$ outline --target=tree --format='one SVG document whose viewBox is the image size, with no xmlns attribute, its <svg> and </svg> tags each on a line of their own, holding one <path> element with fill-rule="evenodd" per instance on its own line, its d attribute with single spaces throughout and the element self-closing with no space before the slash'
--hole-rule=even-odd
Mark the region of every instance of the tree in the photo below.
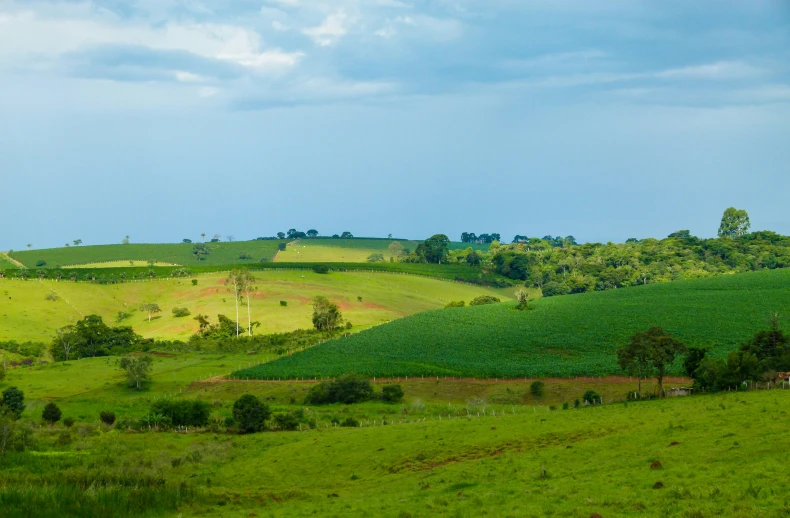
<svg viewBox="0 0 790 518">
<path fill-rule="evenodd" d="M 469 249 L 465 257 L 466 263 L 473 266 L 477 266 L 481 263 L 480 255 L 475 251 L 470 248 Z"/>
<path fill-rule="evenodd" d="M 57 330 L 55 339 L 58 345 L 63 352 L 65 361 L 69 361 L 72 348 L 77 340 L 77 336 L 73 325 L 67 325 Z"/>
<path fill-rule="evenodd" d="M 314 229 L 311 229 L 306 232 L 306 233 L 308 237 L 317 237 L 319 233 L 318 232 L 318 231 Z"/>
<path fill-rule="evenodd" d="M 286 238 L 286 234 L 282 232 L 279 232 L 275 235 L 277 235 L 278 239 L 284 239 Z"/>
<path fill-rule="evenodd" d="M 344 231 L 340 236 L 340 238 L 345 239 L 350 239 L 354 237 L 352 233 L 347 231 Z"/>
<path fill-rule="evenodd" d="M 373 253 L 368 256 L 366 260 L 368 261 L 366 262 L 385 262 L 384 255 L 380 253 Z"/>
<path fill-rule="evenodd" d="M 53 425 L 61 419 L 62 413 L 58 406 L 54 402 L 50 402 L 44 407 L 42 414 L 42 419 L 51 425 Z"/>
<path fill-rule="evenodd" d="M 692 237 L 691 234 L 689 230 L 679 230 L 677 231 L 672 233 L 668 235 L 668 238 L 674 238 L 687 239 Z"/>
<path fill-rule="evenodd" d="M 204 260 L 209 253 L 209 247 L 204 243 L 198 243 L 193 245 L 192 253 L 196 258 L 198 260 Z"/>
<path fill-rule="evenodd" d="M 116 420 L 116 416 L 114 412 L 110 411 L 101 411 L 99 415 L 100 415 L 100 419 L 105 425 L 110 426 L 114 424 Z"/>
<path fill-rule="evenodd" d="M 498 298 L 493 296 L 485 295 L 481 295 L 472 300 L 469 305 L 472 306 L 478 306 L 492 304 L 500 303 L 502 301 Z"/>
<path fill-rule="evenodd" d="M 4 410 L 9 413 L 15 418 L 18 419 L 25 409 L 24 398 L 24 393 L 16 387 L 9 387 L 2 392 L 2 396 L 0 399 L 0 410 Z"/>
<path fill-rule="evenodd" d="M 32 244 L 27 244 L 26 246 L 28 249 L 29 250 L 33 249 L 32 248 Z"/>
<path fill-rule="evenodd" d="M 696 378 L 695 373 L 705 358 L 707 352 L 707 348 L 689 348 L 683 363 L 686 375 L 691 378 Z"/>
<path fill-rule="evenodd" d="M 260 402 L 258 398 L 253 395 L 247 394 L 242 396 L 234 402 L 232 410 L 233 419 L 242 433 L 252 433 L 261 431 L 265 429 L 265 423 L 271 415 L 271 411 L 267 405 Z"/>
<path fill-rule="evenodd" d="M 687 349 L 685 345 L 667 333 L 660 326 L 654 326 L 646 331 L 638 332 L 632 336 L 623 353 L 618 352 L 618 363 L 623 356 L 623 365 L 632 365 L 628 361 L 629 357 L 638 358 L 640 363 L 645 360 L 658 380 L 658 397 L 664 397 L 663 382 L 667 368 L 673 364 L 677 355 L 684 353 Z M 638 361 L 634 359 L 632 363 Z"/>
<path fill-rule="evenodd" d="M 393 241 L 388 247 L 389 252 L 392 257 L 399 258 L 403 255 L 403 245 L 397 241 Z"/>
<path fill-rule="evenodd" d="M 225 282 L 227 291 L 234 294 L 235 305 L 236 309 L 236 337 L 238 337 L 240 333 L 239 324 L 239 303 L 243 288 L 243 279 L 241 271 L 237 270 L 232 270 Z"/>
<path fill-rule="evenodd" d="M 533 382 L 530 387 L 530 393 L 536 397 L 542 397 L 545 385 L 544 382 L 538 380 Z"/>
<path fill-rule="evenodd" d="M 431 263 L 441 264 L 447 255 L 448 251 L 448 246 L 450 242 L 449 238 L 443 234 L 435 234 L 418 245 L 417 250 L 418 253 L 426 262 Z"/>
<path fill-rule="evenodd" d="M 147 313 L 149 322 L 151 321 L 153 314 L 159 313 L 162 311 L 158 304 L 146 302 L 140 306 L 140 310 Z"/>
<path fill-rule="evenodd" d="M 252 329 L 253 323 L 251 320 L 251 295 L 255 293 L 258 288 L 254 285 L 256 278 L 247 270 L 243 270 L 240 274 L 241 291 L 244 295 L 246 299 L 247 310 L 248 314 L 248 336 L 252 336 Z"/>
<path fill-rule="evenodd" d="M 192 240 L 187 238 L 183 238 L 185 239 L 182 239 L 182 243 L 187 244 L 192 244 Z"/>
<path fill-rule="evenodd" d="M 204 243 L 205 242 L 205 238 L 206 234 L 204 233 L 199 234 L 201 235 L 201 239 Z"/>
<path fill-rule="evenodd" d="M 232 235 L 228 235 L 227 234 L 226 239 L 229 242 L 233 242 L 235 239 L 236 238 Z"/>
<path fill-rule="evenodd" d="M 790 370 L 790 340 L 779 327 L 779 315 L 775 313 L 771 315 L 770 324 L 770 329 L 758 331 L 748 342 L 740 345 L 740 349 L 750 353 L 756 357 L 759 361 L 763 372 L 770 370 L 781 371 Z"/>
<path fill-rule="evenodd" d="M 719 237 L 733 238 L 740 237 L 746 234 L 750 227 L 750 222 L 748 214 L 745 210 L 729 207 L 724 212 L 718 232 Z"/>
<path fill-rule="evenodd" d="M 123 239 L 121 244 L 126 245 L 128 245 L 130 242 L 130 238 L 127 234 Z"/>
<path fill-rule="evenodd" d="M 126 376 L 131 386 L 136 387 L 137 390 L 141 390 L 141 385 L 143 381 L 150 379 L 153 366 L 153 361 L 152 357 L 146 355 L 137 357 L 127 356 L 123 357 L 120 362 L 120 368 L 125 371 Z"/>
<path fill-rule="evenodd" d="M 637 377 L 638 383 L 638 393 L 641 394 L 641 383 L 642 379 L 652 375 L 653 371 L 651 360 L 651 354 L 648 343 L 644 338 L 644 334 L 638 333 L 632 336 L 628 344 L 617 350 L 617 359 L 619 367 L 630 375 Z"/>
<path fill-rule="evenodd" d="M 386 402 L 395 403 L 401 401 L 404 395 L 404 392 L 399 384 L 387 384 L 382 387 L 382 400 Z"/>
<path fill-rule="evenodd" d="M 313 302 L 313 312 L 312 321 L 315 328 L 320 331 L 332 331 L 341 325 L 343 321 L 341 313 L 338 306 L 329 301 L 326 297 L 320 296 L 316 296 Z"/>
<path fill-rule="evenodd" d="M 75 239 L 77 240 L 73 240 L 73 244 L 76 246 L 82 244 L 82 240 L 80 239 Z"/>
</svg>

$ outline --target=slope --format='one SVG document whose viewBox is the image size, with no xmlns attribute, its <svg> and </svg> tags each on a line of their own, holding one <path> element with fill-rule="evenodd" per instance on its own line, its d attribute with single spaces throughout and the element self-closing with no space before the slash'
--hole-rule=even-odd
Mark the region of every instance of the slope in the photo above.
<svg viewBox="0 0 790 518">
<path fill-rule="evenodd" d="M 659 324 L 689 345 L 711 347 L 714 355 L 722 355 L 765 325 L 771 312 L 790 313 L 790 270 L 775 270 L 559 297 L 540 299 L 531 303 L 531 311 L 517 311 L 512 303 L 442 310 L 420 314 L 343 339 L 336 340 L 280 360 L 237 373 L 248 378 L 334 376 L 351 372 L 373 376 L 427 376 L 514 377 L 620 374 L 614 353 L 635 331 Z"/>
</svg>

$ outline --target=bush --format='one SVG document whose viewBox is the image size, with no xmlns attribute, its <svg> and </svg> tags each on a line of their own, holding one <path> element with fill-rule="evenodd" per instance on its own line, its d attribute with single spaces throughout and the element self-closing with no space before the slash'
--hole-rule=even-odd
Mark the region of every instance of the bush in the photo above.
<svg viewBox="0 0 790 518">
<path fill-rule="evenodd" d="M 258 398 L 253 395 L 247 394 L 242 396 L 234 402 L 232 412 L 234 421 L 242 433 L 252 433 L 261 431 L 265 429 L 265 423 L 271 415 L 271 411 L 267 405 L 260 402 Z"/>
<path fill-rule="evenodd" d="M 342 376 L 332 381 L 324 382 L 311 388 L 308 393 L 305 399 L 305 404 L 313 404 L 317 405 L 324 404 L 339 403 L 350 404 L 367 401 L 373 398 L 373 387 L 368 379 L 351 374 Z"/>
<path fill-rule="evenodd" d="M 554 281 L 552 281 L 545 284 L 542 289 L 542 293 L 544 297 L 548 297 L 562 295 L 566 295 L 571 293 L 571 288 L 565 284 Z"/>
<path fill-rule="evenodd" d="M 38 260 L 36 263 L 36 267 L 41 267 L 46 266 L 47 263 L 43 260 Z"/>
<path fill-rule="evenodd" d="M 101 411 L 100 414 L 100 419 L 105 425 L 110 426 L 114 424 L 116 420 L 116 416 L 114 412 L 110 411 Z"/>
<path fill-rule="evenodd" d="M 285 251 L 287 246 L 287 244 L 285 243 L 279 243 L 278 246 L 278 250 L 281 251 Z"/>
<path fill-rule="evenodd" d="M 601 398 L 599 394 L 592 390 L 587 390 L 583 395 L 583 401 L 590 404 L 596 404 L 601 402 Z"/>
<path fill-rule="evenodd" d="M 274 416 L 274 421 L 277 428 L 284 431 L 293 431 L 297 429 L 299 425 L 299 419 L 295 414 L 291 413 L 287 413 L 283 414 L 278 414 Z"/>
<path fill-rule="evenodd" d="M 239 259 L 242 260 L 252 260 L 253 258 L 253 256 L 246 252 L 241 252 L 239 256 Z"/>
<path fill-rule="evenodd" d="M 151 408 L 151 414 L 160 414 L 170 419 L 172 426 L 179 427 L 183 426 L 204 427 L 209 424 L 211 408 L 208 402 L 196 400 L 161 400 L 154 403 Z"/>
<path fill-rule="evenodd" d="M 191 313 L 187 308 L 181 307 L 173 307 L 172 312 L 173 316 L 177 318 L 180 317 L 185 317 L 190 315 Z"/>
<path fill-rule="evenodd" d="M 74 418 L 70 417 L 68 417 L 63 419 L 63 425 L 68 428 L 72 427 L 75 423 L 76 422 Z"/>
<path fill-rule="evenodd" d="M 329 271 L 329 266 L 324 264 L 318 264 L 314 266 L 313 265 L 313 270 L 315 273 L 322 274 L 327 274 Z"/>
<path fill-rule="evenodd" d="M 445 308 L 449 308 L 464 307 L 465 305 L 465 301 L 450 301 L 445 307 Z"/>
<path fill-rule="evenodd" d="M 563 409 L 564 410 L 570 409 L 569 408 L 570 406 L 568 402 L 564 402 L 562 407 Z"/>
<path fill-rule="evenodd" d="M 359 426 L 359 422 L 358 420 L 354 418 L 349 416 L 343 421 L 338 424 L 343 427 L 357 427 Z"/>
<path fill-rule="evenodd" d="M 385 262 L 384 255 L 380 253 L 372 253 L 374 254 L 370 254 L 367 258 L 367 262 Z"/>
<path fill-rule="evenodd" d="M 288 302 L 284 300 L 280 300 L 279 303 L 281 307 L 287 307 L 288 303 Z"/>
<path fill-rule="evenodd" d="M 6 370 L 4 367 L 0 366 L 0 382 L 1 382 L 5 379 L 6 375 Z"/>
<path fill-rule="evenodd" d="M 499 298 L 492 296 L 479 296 L 470 302 L 470 306 L 477 306 L 491 304 L 499 303 L 501 302 Z"/>
<path fill-rule="evenodd" d="M 575 399 L 574 404 L 574 408 L 579 408 L 580 406 L 580 401 L 579 399 Z"/>
<path fill-rule="evenodd" d="M 24 393 L 16 387 L 9 387 L 2 392 L 2 398 L 0 398 L 0 407 L 2 407 L 17 418 L 20 417 L 25 408 L 24 401 Z"/>
<path fill-rule="evenodd" d="M 382 400 L 388 402 L 393 403 L 401 401 L 404 395 L 404 392 L 399 384 L 388 384 L 383 386 L 382 391 Z"/>
<path fill-rule="evenodd" d="M 540 397 L 543 395 L 545 384 L 541 381 L 534 381 L 530 387 L 530 391 L 532 395 L 536 397 Z"/>
<path fill-rule="evenodd" d="M 198 284 L 198 279 L 192 279 L 191 282 L 192 285 L 195 286 Z"/>
<path fill-rule="evenodd" d="M 42 419 L 51 425 L 56 423 L 61 419 L 62 413 L 58 406 L 53 402 L 49 402 L 44 408 L 42 415 Z"/>
</svg>

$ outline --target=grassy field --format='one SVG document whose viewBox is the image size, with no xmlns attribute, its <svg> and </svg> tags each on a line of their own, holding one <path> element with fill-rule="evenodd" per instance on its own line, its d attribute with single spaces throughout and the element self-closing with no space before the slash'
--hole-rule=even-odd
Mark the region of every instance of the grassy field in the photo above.
<svg viewBox="0 0 790 518">
<path fill-rule="evenodd" d="M 786 407 L 790 401 L 790 390 L 776 390 L 553 410 L 546 406 L 560 397 L 570 401 L 588 387 L 615 394 L 631 386 L 603 381 L 548 381 L 545 400 L 526 395 L 526 383 L 408 381 L 404 386 L 407 398 L 400 404 L 369 403 L 347 406 L 303 407 L 299 402 L 310 384 L 290 382 L 189 383 L 194 379 L 229 370 L 248 356 L 193 355 L 156 358 L 153 381 L 144 393 L 126 387 L 111 357 L 12 370 L 0 389 L 12 384 L 23 389 L 29 398 L 23 421 L 37 424 L 45 401 L 53 401 L 78 422 L 74 427 L 33 427 L 35 440 L 28 451 L 0 456 L 0 500 L 6 516 L 97 516 L 112 515 L 219 516 L 487 516 L 678 516 L 786 517 L 790 484 L 784 474 L 790 440 L 786 432 Z M 214 416 L 229 415 L 231 402 L 242 393 L 254 393 L 272 405 L 275 412 L 300 408 L 316 419 L 316 428 L 299 432 L 269 432 L 246 436 L 217 433 L 129 433 L 98 426 L 98 411 L 114 410 L 120 419 L 144 417 L 152 402 L 162 397 L 199 398 L 212 403 Z M 152 498 L 139 503 L 134 514 L 127 509 L 122 485 L 97 485 L 110 476 L 125 483 L 161 480 L 157 492 L 179 487 L 181 498 L 168 502 Z M 334 428 L 331 418 L 358 417 L 360 428 Z M 102 498 L 116 503 L 112 512 L 100 506 Z"/>
<path fill-rule="evenodd" d="M 213 264 L 222 265 L 238 263 L 257 263 L 262 259 L 273 260 L 279 243 L 287 241 L 269 240 L 259 241 L 249 241 L 206 243 L 210 253 L 202 260 L 198 260 L 193 254 L 193 244 L 145 244 L 77 246 L 48 249 L 10 252 L 9 256 L 19 261 L 29 268 L 35 268 L 38 261 L 44 261 L 47 268 L 70 265 L 91 264 L 108 262 L 149 261 L 182 265 L 202 265 Z M 248 254 L 252 259 L 240 259 L 241 254 Z"/>
<path fill-rule="evenodd" d="M 289 244 L 285 251 L 277 252 L 276 261 L 289 262 L 356 262 L 365 263 L 371 254 L 383 254 L 387 262 L 391 256 L 388 249 L 389 245 L 396 240 L 371 239 L 356 238 L 354 239 L 306 239 L 294 241 Z M 417 247 L 417 241 L 397 240 L 405 248 L 413 250 Z"/>
<path fill-rule="evenodd" d="M 187 307 L 194 316 L 199 313 L 208 314 L 214 322 L 220 313 L 235 319 L 235 304 L 223 284 L 226 274 L 215 273 L 197 276 L 198 284 L 193 286 L 188 278 L 168 278 L 160 280 L 105 284 L 69 281 L 0 279 L 0 340 L 50 340 L 56 329 L 89 314 L 97 314 L 114 326 L 119 311 L 130 313 L 130 317 L 120 322 L 146 337 L 169 338 L 186 338 L 197 330 L 197 324 L 191 317 L 175 318 L 171 314 L 173 307 Z M 267 270 L 255 273 L 259 290 L 255 295 L 251 308 L 252 319 L 262 322 L 256 333 L 262 334 L 312 327 L 311 299 L 318 295 L 327 296 L 340 306 L 345 318 L 358 328 L 376 325 L 419 312 L 443 307 L 450 300 L 470 300 L 478 295 L 491 294 L 505 298 L 512 297 L 512 289 L 492 289 L 416 276 L 361 272 L 336 272 L 320 275 L 311 271 Z M 163 311 L 151 321 L 137 309 L 144 302 L 156 302 Z M 242 323 L 247 321 L 246 307 L 241 307 Z M 51 292 L 59 297 L 54 302 L 45 298 Z M 280 300 L 288 302 L 287 307 L 280 307 Z"/>
<path fill-rule="evenodd" d="M 11 261 L 5 253 L 0 253 L 0 270 L 13 269 L 18 268 L 18 265 Z"/>
<path fill-rule="evenodd" d="M 147 261 L 124 260 L 122 261 L 112 261 L 92 263 L 69 265 L 63 266 L 63 268 L 67 268 L 84 269 L 88 268 L 92 269 L 103 268 L 150 267 L 148 266 L 161 267 L 180 266 L 172 263 L 155 262 L 152 263 Z"/>
<path fill-rule="evenodd" d="M 614 351 L 637 331 L 659 324 L 690 346 L 707 346 L 719 357 L 766 325 L 771 312 L 790 314 L 790 270 L 775 270 L 559 297 L 535 300 L 528 311 L 517 311 L 513 303 L 442 310 L 424 313 L 366 331 L 347 339 L 333 341 L 281 360 L 246 371 L 240 375 L 258 378 L 332 376 L 350 372 L 373 376 L 426 376 L 511 377 L 607 375 L 620 373 Z"/>
</svg>

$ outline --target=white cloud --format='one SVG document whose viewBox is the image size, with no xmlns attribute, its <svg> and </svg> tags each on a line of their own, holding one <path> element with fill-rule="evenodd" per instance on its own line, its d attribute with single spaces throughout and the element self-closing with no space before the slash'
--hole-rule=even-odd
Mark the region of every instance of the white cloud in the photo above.
<svg viewBox="0 0 790 518">
<path fill-rule="evenodd" d="M 699 79 L 718 80 L 735 79 L 755 76 L 760 74 L 761 70 L 750 65 L 741 62 L 723 61 L 713 63 L 665 70 L 654 74 L 655 77 L 666 79 Z"/>
<path fill-rule="evenodd" d="M 188 72 L 182 71 L 176 71 L 174 75 L 177 81 L 182 82 L 200 82 L 205 79 L 199 75 Z"/>
<path fill-rule="evenodd" d="M 304 29 L 303 33 L 311 37 L 319 46 L 327 46 L 332 44 L 347 33 L 352 21 L 344 11 L 338 11 L 327 16 L 321 24 L 317 26 Z"/>
</svg>

